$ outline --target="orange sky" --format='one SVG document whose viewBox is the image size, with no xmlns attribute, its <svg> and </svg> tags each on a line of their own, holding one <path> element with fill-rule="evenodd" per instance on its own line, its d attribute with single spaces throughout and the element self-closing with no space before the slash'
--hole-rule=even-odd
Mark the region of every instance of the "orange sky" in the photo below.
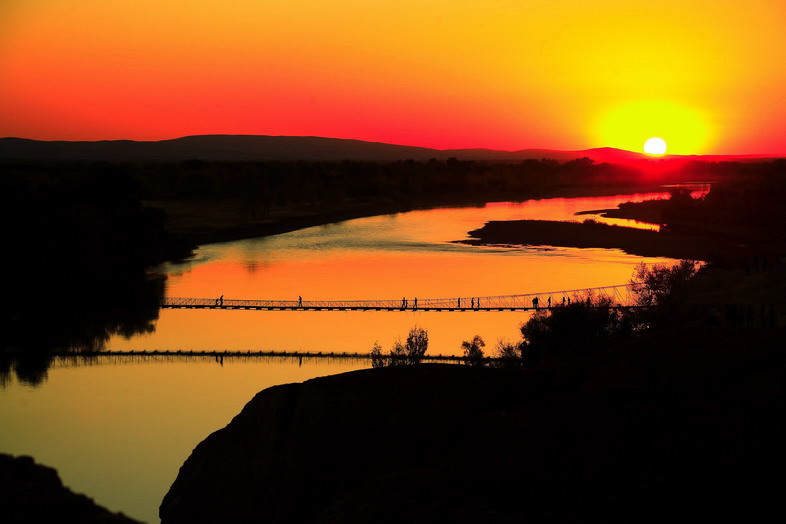
<svg viewBox="0 0 786 524">
<path fill-rule="evenodd" d="M 786 153 L 786 2 L 774 0 L 711 0 L 635 2 L 628 0 L 482 0 L 399 0 L 395 2 L 370 0 L 1 0 L 0 5 L 0 135 L 44 139 L 161 139 L 205 133 L 316 135 L 437 147 L 546 148 L 569 149 L 609 146 L 640 150 L 647 137 L 660 136 L 669 143 L 669 153 Z"/>
</svg>

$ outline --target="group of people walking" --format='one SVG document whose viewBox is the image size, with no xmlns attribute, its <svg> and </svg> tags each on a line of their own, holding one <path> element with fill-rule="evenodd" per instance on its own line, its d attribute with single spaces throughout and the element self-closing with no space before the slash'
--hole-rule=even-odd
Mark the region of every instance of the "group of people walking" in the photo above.
<svg viewBox="0 0 786 524">
<path fill-rule="evenodd" d="M 537 296 L 532 299 L 532 307 L 535 309 L 540 309 L 540 300 Z M 571 304 L 571 298 L 563 296 L 561 304 L 563 307 Z M 552 298 L 550 295 L 547 299 L 546 308 L 552 308 Z M 590 305 L 591 303 L 591 297 L 587 297 L 587 304 Z"/>
<path fill-rule="evenodd" d="M 411 306 L 407 297 L 403 297 L 400 306 L 401 309 L 418 309 L 418 298 L 415 296 Z M 468 309 L 481 309 L 481 298 L 470 298 L 470 304 Z M 540 309 L 540 300 L 537 296 L 531 299 L 533 309 Z M 224 303 L 224 295 L 222 295 L 214 300 L 217 307 L 223 307 Z M 570 297 L 562 296 L 562 306 L 570 305 L 571 301 Z M 303 301 L 302 296 L 298 296 L 297 303 L 297 308 L 303 308 Z M 552 308 L 552 298 L 550 295 L 547 299 L 546 308 Z M 462 309 L 462 298 L 457 298 L 456 307 Z M 589 296 L 587 300 L 588 305 L 592 302 Z M 440 304 L 432 307 L 445 307 Z M 464 304 L 466 309 L 466 298 L 464 298 Z"/>
<path fill-rule="evenodd" d="M 417 297 L 415 297 L 411 306 L 409 300 L 405 297 L 402 298 L 400 309 L 418 309 L 418 301 Z M 470 309 L 477 309 L 481 307 L 481 298 L 471 298 Z M 458 297 L 457 299 L 456 307 L 460 309 L 462 306 L 462 298 Z M 440 304 L 435 305 L 433 304 L 426 307 L 438 307 L 436 308 L 445 307 Z M 464 303 L 466 308 L 466 300 Z"/>
</svg>

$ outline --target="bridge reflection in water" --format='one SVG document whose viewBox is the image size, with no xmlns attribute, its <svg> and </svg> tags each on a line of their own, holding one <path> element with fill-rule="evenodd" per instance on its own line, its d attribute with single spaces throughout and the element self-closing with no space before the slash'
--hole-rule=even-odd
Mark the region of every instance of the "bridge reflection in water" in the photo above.
<svg viewBox="0 0 786 524">
<path fill-rule="evenodd" d="M 215 298 L 185 298 L 167 297 L 162 300 L 160 307 L 170 309 L 211 309 L 277 311 L 285 310 L 294 311 L 525 311 L 558 307 L 580 300 L 595 299 L 608 296 L 613 302 L 612 308 L 626 308 L 635 307 L 635 296 L 641 285 L 636 283 L 591 288 L 497 296 L 430 298 L 405 297 L 401 299 L 385 300 L 302 300 L 299 296 L 298 300 L 251 300 Z"/>
<path fill-rule="evenodd" d="M 79 367 L 84 366 L 153 363 L 173 363 L 189 361 L 194 362 L 215 362 L 223 365 L 224 360 L 239 362 L 285 362 L 302 364 L 306 363 L 359 362 L 371 363 L 370 353 L 336 352 L 297 352 L 275 351 L 230 351 L 170 350 L 134 350 L 132 351 L 70 352 L 60 352 L 51 354 L 53 359 L 52 367 L 59 368 Z M 427 363 L 462 363 L 467 361 L 467 357 L 448 355 L 424 355 L 420 362 Z M 387 360 L 408 360 L 406 356 L 383 355 L 379 358 Z M 505 362 L 507 359 L 489 357 L 481 360 L 485 362 Z"/>
<path fill-rule="evenodd" d="M 162 300 L 161 308 L 180 309 L 210 309 L 274 311 L 279 310 L 302 311 L 473 311 L 514 311 L 553 310 L 578 302 L 590 307 L 622 309 L 642 307 L 635 304 L 635 299 L 641 292 L 641 284 L 633 283 L 623 285 L 514 295 L 428 299 L 374 300 L 350 301 L 290 301 L 190 298 L 166 298 Z M 370 362 L 370 353 L 236 350 L 132 350 L 130 351 L 60 352 L 52 353 L 54 367 L 72 367 L 111 364 L 133 364 L 151 362 L 172 362 L 195 361 L 223 363 L 225 359 L 235 361 L 310 363 L 343 361 Z M 468 361 L 468 357 L 457 355 L 424 355 L 422 362 L 464 363 Z M 503 364 L 510 359 L 486 357 L 481 361 L 491 364 Z M 391 360 L 409 358 L 383 354 L 380 358 Z"/>
</svg>

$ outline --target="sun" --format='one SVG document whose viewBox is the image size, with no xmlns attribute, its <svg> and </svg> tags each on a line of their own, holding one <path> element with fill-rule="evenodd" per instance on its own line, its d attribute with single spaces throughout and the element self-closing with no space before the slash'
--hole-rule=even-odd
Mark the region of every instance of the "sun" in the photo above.
<svg viewBox="0 0 786 524">
<path fill-rule="evenodd" d="M 644 145 L 644 152 L 651 155 L 657 155 L 659 156 L 665 154 L 667 147 L 666 143 L 662 138 L 654 137 L 647 140 Z"/>
<path fill-rule="evenodd" d="M 637 101 L 620 102 L 616 105 L 601 109 L 595 122 L 597 135 L 595 142 L 604 146 L 634 151 L 642 151 L 642 145 L 655 137 L 668 140 L 668 154 L 689 155 L 702 154 L 713 140 L 715 133 L 710 125 L 709 117 L 696 108 L 689 107 L 663 100 L 641 100 Z M 651 151 L 645 146 L 645 152 L 654 155 L 663 155 L 666 151 Z"/>
</svg>

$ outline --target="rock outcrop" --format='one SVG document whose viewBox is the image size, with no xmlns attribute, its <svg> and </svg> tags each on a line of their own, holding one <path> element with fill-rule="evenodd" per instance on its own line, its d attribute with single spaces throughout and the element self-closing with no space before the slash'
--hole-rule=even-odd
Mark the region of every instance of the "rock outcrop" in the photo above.
<svg viewBox="0 0 786 524">
<path fill-rule="evenodd" d="M 721 347 L 703 347 L 681 338 L 639 341 L 567 363 L 529 371 L 433 365 L 366 370 L 270 388 L 256 395 L 229 424 L 200 443 L 182 467 L 160 509 L 163 524 L 211 522 L 434 522 L 582 522 L 590 520 L 646 522 L 737 517 L 749 520 L 774 512 L 772 518 L 784 517 L 778 502 L 784 483 L 782 476 L 786 374 L 786 356 L 779 346 L 780 332 L 753 346 L 732 338 Z"/>
<path fill-rule="evenodd" d="M 5 454 L 0 454 L 0 521 L 17 524 L 34 524 L 59 522 L 66 523 L 93 523 L 140 524 L 135 520 L 131 519 L 120 513 L 113 513 L 103 507 L 96 505 L 93 500 L 84 495 L 74 493 L 63 485 L 55 469 L 37 464 L 28 456 L 15 457 Z"/>
</svg>

